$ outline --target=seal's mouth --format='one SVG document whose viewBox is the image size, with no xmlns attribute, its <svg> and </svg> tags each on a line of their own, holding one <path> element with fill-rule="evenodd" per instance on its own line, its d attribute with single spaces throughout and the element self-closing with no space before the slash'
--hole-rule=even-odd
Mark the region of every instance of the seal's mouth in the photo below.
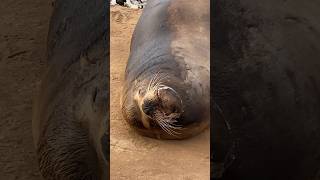
<svg viewBox="0 0 320 180">
<path fill-rule="evenodd" d="M 144 97 L 141 109 L 142 109 L 143 113 L 159 125 L 162 130 L 171 135 L 177 136 L 182 128 L 179 124 L 179 119 L 182 113 L 182 101 L 180 97 L 176 91 L 172 88 L 167 86 L 162 85 L 151 91 L 147 92 Z"/>
</svg>

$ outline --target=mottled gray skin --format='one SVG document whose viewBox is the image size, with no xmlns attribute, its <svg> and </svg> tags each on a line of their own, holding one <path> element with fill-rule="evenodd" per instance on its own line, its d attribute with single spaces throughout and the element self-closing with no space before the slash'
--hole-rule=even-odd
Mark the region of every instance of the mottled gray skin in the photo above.
<svg viewBox="0 0 320 180">
<path fill-rule="evenodd" d="M 320 180 L 320 174 L 320 24 L 320 1 L 304 1 L 294 0 L 286 1 L 270 0 L 266 1 L 244 0 L 237 0 L 225 1 L 215 0 L 213 12 L 213 31 L 214 43 L 212 67 L 213 101 L 221 109 L 214 112 L 212 138 L 212 144 L 213 164 L 228 163 L 225 159 L 234 155 L 235 159 L 231 165 L 227 165 L 221 179 L 226 180 L 246 179 L 273 180 Z M 228 121 L 230 130 L 223 126 L 223 121 Z M 214 129 L 220 125 L 220 129 Z M 232 155 L 227 153 L 233 151 Z M 233 143 L 235 146 L 232 151 Z"/>
<path fill-rule="evenodd" d="M 183 139 L 198 134 L 208 127 L 210 118 L 210 86 L 209 82 L 210 50 L 210 37 L 209 28 L 210 24 L 209 9 L 209 0 L 190 1 L 178 0 L 173 1 L 167 0 L 160 1 L 156 0 L 149 0 L 138 22 L 134 32 L 132 38 L 129 60 L 126 68 L 124 85 L 121 102 L 123 115 L 126 121 L 141 134 L 150 137 L 164 139 Z M 157 124 L 153 118 L 155 111 L 160 105 L 153 105 L 160 102 L 161 99 L 163 111 L 177 111 L 180 117 L 175 119 L 177 125 L 183 128 L 178 130 L 176 134 L 168 134 Z M 166 90 L 157 88 L 158 93 L 147 93 L 147 86 L 155 75 L 168 75 L 162 80 L 162 84 L 171 88 Z M 142 110 L 147 99 L 152 101 L 150 113 Z M 168 100 L 165 104 L 164 100 Z M 169 109 L 174 106 L 175 108 Z"/>
<path fill-rule="evenodd" d="M 56 0 L 50 24 L 50 30 L 48 34 L 48 68 L 44 75 L 40 86 L 39 93 L 36 98 L 33 109 L 33 136 L 39 162 L 40 171 L 44 179 L 53 180 L 107 179 L 108 175 L 108 129 L 108 106 L 109 100 L 108 83 L 107 57 L 108 53 L 106 33 L 107 29 L 104 23 L 108 15 L 102 0 Z"/>
</svg>

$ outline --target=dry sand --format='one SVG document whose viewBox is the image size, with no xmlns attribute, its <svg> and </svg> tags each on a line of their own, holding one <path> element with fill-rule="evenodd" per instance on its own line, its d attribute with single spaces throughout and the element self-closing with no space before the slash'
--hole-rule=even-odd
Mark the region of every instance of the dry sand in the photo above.
<svg viewBox="0 0 320 180">
<path fill-rule="evenodd" d="M 0 180 L 39 180 L 40 176 L 32 140 L 31 126 L 32 100 L 36 90 L 36 86 L 40 79 L 43 70 L 45 66 L 46 37 L 48 29 L 49 19 L 51 12 L 51 2 L 47 0 L 2 0 L 0 4 Z"/>
<path fill-rule="evenodd" d="M 137 134 L 127 125 L 122 117 L 120 110 L 120 101 L 121 83 L 123 79 L 124 72 L 129 52 L 131 37 L 133 30 L 142 10 L 134 10 L 118 6 L 112 6 L 110 18 L 111 26 L 111 48 L 110 52 L 111 70 L 111 96 L 110 104 L 111 120 L 110 124 L 111 142 L 111 180 L 189 180 L 208 180 L 210 176 L 210 155 L 209 130 L 191 139 L 180 141 L 161 141 L 149 138 L 143 137 Z"/>
</svg>

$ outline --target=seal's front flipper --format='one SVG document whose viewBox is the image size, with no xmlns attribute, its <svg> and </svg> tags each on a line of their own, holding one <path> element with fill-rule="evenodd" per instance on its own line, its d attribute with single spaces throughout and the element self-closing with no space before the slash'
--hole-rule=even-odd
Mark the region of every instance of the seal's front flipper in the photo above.
<svg viewBox="0 0 320 180">
<path fill-rule="evenodd" d="M 79 123 L 70 121 L 68 119 L 73 117 L 68 112 L 62 110 L 62 106 L 52 113 L 49 119 L 48 125 L 40 138 L 37 150 L 39 157 L 40 170 L 44 179 L 54 179 L 56 180 L 61 179 L 69 180 L 86 179 L 95 180 L 99 179 L 99 169 L 96 162 L 98 162 L 96 151 L 90 144 L 87 132 L 83 129 Z"/>
</svg>

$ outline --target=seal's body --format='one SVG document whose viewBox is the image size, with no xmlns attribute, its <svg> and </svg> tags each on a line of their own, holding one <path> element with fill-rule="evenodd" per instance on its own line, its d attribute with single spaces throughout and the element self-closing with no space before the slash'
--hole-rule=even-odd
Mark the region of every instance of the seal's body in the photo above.
<svg viewBox="0 0 320 180">
<path fill-rule="evenodd" d="M 106 18 L 107 12 L 104 8 L 104 4 L 102 0 L 89 0 L 85 1 L 73 0 L 56 0 L 54 10 L 50 24 L 50 30 L 48 36 L 48 68 L 42 80 L 40 87 L 39 94 L 36 98 L 33 110 L 33 137 L 38 156 L 40 169 L 42 176 L 46 179 L 55 180 L 106 179 L 108 176 L 107 160 L 108 140 L 107 128 L 108 124 L 108 115 L 107 106 L 108 102 L 107 65 L 106 56 L 107 52 L 103 48 L 105 43 L 103 41 L 106 28 L 103 23 Z"/>
<path fill-rule="evenodd" d="M 213 91 L 213 102 L 217 106 L 212 127 L 212 141 L 213 166 L 225 172 L 213 171 L 213 175 L 224 180 L 244 179 L 281 180 L 319 179 L 320 175 L 320 49 L 320 28 L 318 18 L 320 14 L 318 10 L 320 6 L 319 2 L 294 0 L 285 2 L 274 0 L 267 1 L 239 0 L 224 1 L 214 0 L 214 12 L 213 27 L 214 45 L 212 67 L 211 71 L 213 75 L 212 87 Z"/>
<path fill-rule="evenodd" d="M 163 1 L 149 0 L 139 20 L 132 37 L 131 50 L 125 74 L 125 79 L 121 103 L 123 115 L 127 122 L 139 132 L 143 135 L 163 139 L 179 139 L 186 138 L 199 133 L 208 127 L 210 118 L 210 87 L 209 83 L 210 49 L 210 45 L 209 28 L 210 24 L 209 9 L 209 0 L 189 1 L 177 0 L 173 1 L 167 0 Z"/>
</svg>

